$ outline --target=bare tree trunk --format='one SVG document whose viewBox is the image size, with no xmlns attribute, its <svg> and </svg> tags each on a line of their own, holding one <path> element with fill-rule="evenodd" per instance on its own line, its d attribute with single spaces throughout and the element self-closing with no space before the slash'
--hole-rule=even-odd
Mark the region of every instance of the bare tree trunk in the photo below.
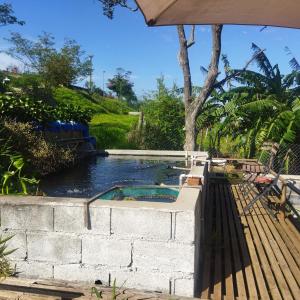
<svg viewBox="0 0 300 300">
<path fill-rule="evenodd" d="M 177 28 L 180 46 L 179 60 L 182 70 L 184 78 L 184 93 L 185 115 L 185 144 L 184 149 L 187 151 L 191 151 L 195 150 L 196 144 L 196 120 L 201 111 L 201 109 L 205 102 L 209 97 L 214 88 L 215 81 L 218 75 L 218 67 L 221 50 L 221 41 L 222 25 L 212 25 L 212 53 L 211 60 L 207 76 L 201 91 L 197 97 L 193 100 L 192 89 L 192 84 L 189 60 L 188 48 L 194 44 L 194 26 L 192 29 L 191 36 L 191 40 L 187 42 L 184 26 L 179 24 Z"/>
</svg>

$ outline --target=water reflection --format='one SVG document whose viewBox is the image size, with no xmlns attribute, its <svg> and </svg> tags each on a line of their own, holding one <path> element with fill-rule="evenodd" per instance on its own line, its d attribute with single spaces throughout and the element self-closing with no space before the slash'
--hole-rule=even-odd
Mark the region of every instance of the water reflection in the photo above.
<svg viewBox="0 0 300 300">
<path fill-rule="evenodd" d="M 131 185 L 156 184 L 178 184 L 178 178 L 182 171 L 172 169 L 171 166 L 184 166 L 184 161 L 173 160 L 167 161 L 131 158 L 127 159 L 118 157 L 99 157 L 86 160 L 75 167 L 47 177 L 42 180 L 41 184 L 41 188 L 44 193 L 49 196 L 78 197 L 90 197 L 107 189 L 115 185 L 122 185 L 126 184 Z"/>
</svg>

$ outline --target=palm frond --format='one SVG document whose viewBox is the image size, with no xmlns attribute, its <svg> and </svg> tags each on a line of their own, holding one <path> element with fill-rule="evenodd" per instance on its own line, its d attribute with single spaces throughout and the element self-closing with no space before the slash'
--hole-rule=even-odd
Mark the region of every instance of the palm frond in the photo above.
<svg viewBox="0 0 300 300">
<path fill-rule="evenodd" d="M 254 54 L 255 60 L 259 68 L 266 76 L 270 78 L 274 76 L 273 68 L 269 60 L 265 54 L 266 53 L 262 52 L 262 49 L 254 43 L 252 43 L 252 47 L 251 47 L 254 52 Z"/>
</svg>

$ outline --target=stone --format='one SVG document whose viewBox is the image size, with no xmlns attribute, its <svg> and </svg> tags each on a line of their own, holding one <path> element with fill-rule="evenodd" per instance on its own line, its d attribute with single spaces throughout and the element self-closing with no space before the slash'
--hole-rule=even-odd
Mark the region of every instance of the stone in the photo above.
<svg viewBox="0 0 300 300">
<path fill-rule="evenodd" d="M 111 219 L 112 227 L 112 234 L 124 237 L 135 237 L 143 239 L 170 240 L 171 236 L 171 213 L 157 210 L 145 209 L 118 209 L 112 208 L 112 221 Z"/>
<path fill-rule="evenodd" d="M 18 277 L 32 278 L 37 279 L 37 278 L 48 279 L 53 278 L 53 268 L 52 264 L 30 261 L 19 261 L 17 262 L 16 263 L 16 270 L 18 273 Z"/>
<path fill-rule="evenodd" d="M 193 211 L 189 211 L 187 212 L 177 212 L 175 215 L 175 240 L 177 240 L 187 242 L 194 242 L 195 240 L 195 220 L 194 213 Z"/>
<path fill-rule="evenodd" d="M 184 278 L 182 279 L 175 279 L 174 282 L 174 289 L 173 293 L 178 296 L 189 297 L 193 297 L 194 295 L 194 279 L 192 278 Z"/>
<path fill-rule="evenodd" d="M 46 234 L 28 234 L 28 260 L 34 260 L 48 262 L 71 263 L 81 263 L 81 239 L 77 237 L 71 235 L 55 233 L 48 233 Z"/>
<path fill-rule="evenodd" d="M 91 229 L 87 229 L 85 222 L 85 210 L 83 206 L 57 206 L 54 210 L 54 231 L 70 232 L 87 233 L 92 232 L 97 234 L 110 235 L 110 208 L 100 207 L 90 207 L 89 210 L 90 215 Z"/>
<path fill-rule="evenodd" d="M 82 263 L 93 265 L 121 266 L 127 266 L 131 264 L 131 257 L 132 247 L 130 241 L 122 240 L 117 240 L 105 239 L 98 236 L 84 236 L 82 242 Z"/>
<path fill-rule="evenodd" d="M 49 206 L 33 205 L 23 205 L 13 206 L 3 205 L 1 211 L 1 227 L 3 228 L 25 230 L 34 230 L 49 231 L 53 231 L 53 208 Z"/>
<path fill-rule="evenodd" d="M 61 280 L 84 282 L 94 283 L 96 280 L 100 280 L 103 284 L 107 284 L 109 279 L 109 271 L 103 268 L 99 268 L 88 266 L 86 266 L 82 264 L 69 264 L 67 265 L 55 265 L 54 268 L 54 279 Z"/>
<path fill-rule="evenodd" d="M 147 270 L 167 272 L 177 272 L 194 273 L 194 245 L 182 244 L 174 242 L 170 242 L 166 243 L 162 242 L 138 241 L 135 241 L 133 247 L 133 267 L 141 268 Z"/>
</svg>

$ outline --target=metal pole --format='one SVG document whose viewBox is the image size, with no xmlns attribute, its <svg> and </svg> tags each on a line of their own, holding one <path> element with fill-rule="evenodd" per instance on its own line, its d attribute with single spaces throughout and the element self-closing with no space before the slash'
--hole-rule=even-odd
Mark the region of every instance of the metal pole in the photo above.
<svg viewBox="0 0 300 300">
<path fill-rule="evenodd" d="M 103 70 L 103 96 L 105 92 L 105 72 L 107 71 Z"/>
<path fill-rule="evenodd" d="M 93 55 L 91 55 L 89 56 L 90 62 L 90 67 L 89 82 L 89 89 L 91 93 L 92 91 L 92 63 Z"/>
</svg>

